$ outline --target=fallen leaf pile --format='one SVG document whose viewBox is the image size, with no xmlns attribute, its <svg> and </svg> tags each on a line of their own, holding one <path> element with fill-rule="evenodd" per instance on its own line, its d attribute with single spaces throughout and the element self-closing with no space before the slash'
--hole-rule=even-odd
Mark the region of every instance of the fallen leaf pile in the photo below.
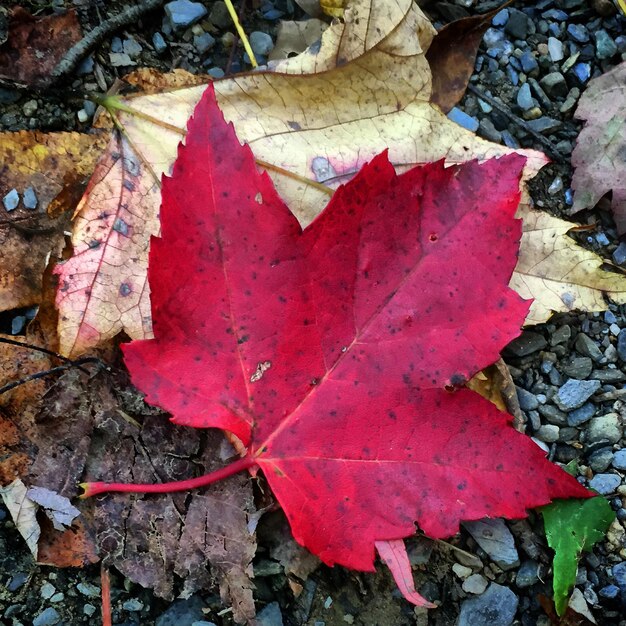
<svg viewBox="0 0 626 626">
<path fill-rule="evenodd" d="M 125 79 L 138 93 L 102 100 L 115 122 L 90 134 L 21 132 L 0 134 L 2 159 L 0 309 L 40 306 L 39 318 L 27 328 L 25 340 L 72 357 L 97 353 L 113 370 L 69 371 L 50 381 L 39 380 L 0 396 L 0 478 L 4 499 L 39 507 L 39 540 L 30 542 L 40 562 L 67 567 L 101 560 L 166 599 L 217 584 L 238 623 L 254 619 L 252 568 L 258 518 L 251 480 L 242 474 L 190 493 L 134 497 L 118 494 L 77 504 L 82 514 L 62 533 L 56 526 L 81 477 L 133 483 L 167 483 L 224 469 L 237 452 L 245 453 L 238 468 L 262 469 L 298 540 L 325 561 L 371 571 L 376 550 L 408 600 L 421 604 L 402 539 L 419 527 L 435 538 L 454 534 L 460 521 L 490 516 L 519 517 L 554 498 L 589 495 L 580 485 L 546 460 L 542 452 L 510 426 L 508 417 L 462 385 L 492 362 L 523 325 L 546 321 L 554 311 L 605 310 L 607 298 L 626 303 L 626 280 L 566 235 L 574 224 L 531 208 L 524 185 L 547 161 L 539 151 L 509 149 L 481 139 L 450 121 L 436 103 L 447 109 L 462 95 L 485 18 L 451 26 L 432 49 L 435 29 L 412 0 L 327 1 L 324 10 L 341 15 L 311 44 L 313 27 L 286 26 L 282 57 L 310 45 L 295 57 L 272 60 L 266 69 L 213 81 L 217 103 L 204 99 L 185 139 L 187 124 L 210 80 L 177 70 L 167 75 L 144 69 Z M 18 12 L 0 49 L 0 78 L 13 84 L 36 85 L 45 78 L 31 58 L 44 51 L 55 65 L 80 34 L 72 12 L 49 23 Z M 601 172 L 582 135 L 579 188 L 592 189 L 587 205 L 611 188 L 619 224 L 619 171 Z M 63 363 L 53 356 L 1 345 L 0 358 L 7 378 L 16 379 Z M 125 348 L 133 379 L 151 401 L 172 412 L 176 425 L 142 402 L 117 364 L 116 338 L 124 334 L 134 341 Z M 493 369 L 468 384 L 515 415 L 515 393 L 501 392 Z M 289 573 L 301 571 L 302 549 L 292 544 L 291 557 L 277 557 Z M 52 271 L 58 280 L 56 320 L 46 284 Z M 449 37 L 463 37 L 463 58 L 457 62 Z M 190 429 L 185 426 L 221 428 L 233 435 Z M 570 578 L 559 576 L 559 602 Z M 159 213 L 164 175 L 163 239 Z M 27 41 L 32 52 L 12 61 Z M 586 131 L 596 138 L 598 126 L 590 119 Z M 71 229 L 71 245 L 64 250 L 65 232 Z M 204 201 L 215 196 L 210 214 Z"/>
</svg>

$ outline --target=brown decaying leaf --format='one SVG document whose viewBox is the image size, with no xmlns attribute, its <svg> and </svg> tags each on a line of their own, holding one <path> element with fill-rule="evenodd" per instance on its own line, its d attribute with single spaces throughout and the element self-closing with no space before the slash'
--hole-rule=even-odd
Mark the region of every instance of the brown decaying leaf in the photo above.
<svg viewBox="0 0 626 626">
<path fill-rule="evenodd" d="M 68 50 L 83 37 L 75 8 L 63 13 L 40 17 L 34 17 L 24 8 L 17 6 L 13 8 L 10 18 L 7 41 L 0 47 L 0 79 L 22 86 L 35 86 L 43 84 L 52 71 Z"/>
<path fill-rule="evenodd" d="M 59 133 L 49 134 L 22 131 L 0 135 L 0 199 L 13 189 L 21 196 L 18 207 L 9 213 L 0 205 L 0 245 L 3 262 L 0 271 L 0 311 L 36 305 L 41 302 L 42 278 L 48 255 L 58 256 L 64 246 L 64 230 L 69 227 L 70 216 L 67 211 L 76 205 L 93 170 L 96 160 L 106 143 L 100 134 Z M 35 208 L 26 208 L 24 204 L 24 192 L 31 187 L 38 203 Z"/>
<path fill-rule="evenodd" d="M 431 102 L 439 106 L 444 113 L 449 112 L 462 98 L 474 69 L 475 61 L 478 48 L 485 32 L 488 28 L 494 15 L 513 1 L 509 0 L 499 7 L 488 13 L 460 19 L 445 25 L 434 38 L 426 56 L 432 72 L 432 91 Z"/>
<path fill-rule="evenodd" d="M 585 125 L 579 135 L 572 157 L 572 164 L 575 169 L 572 181 L 572 188 L 574 192 L 573 205 L 569 212 L 575 213 L 583 209 L 595 206 L 605 193 L 612 192 L 611 208 L 620 236 L 626 235 L 626 61 L 604 74 L 590 81 L 579 102 L 575 117 L 585 121 Z"/>
<path fill-rule="evenodd" d="M 185 578 L 183 595 L 187 596 L 200 589 L 206 589 L 216 578 L 225 602 L 232 604 L 234 617 L 239 623 L 254 618 L 251 562 L 256 549 L 255 536 L 248 531 L 248 515 L 254 511 L 251 482 L 240 476 L 190 495 L 178 494 L 138 499 L 116 496 L 97 502 L 85 501 L 83 510 L 90 519 L 105 565 L 114 566 L 134 582 L 153 589 L 157 595 L 171 600 L 174 596 L 174 574 Z M 87 477 L 115 474 L 122 480 L 151 482 L 175 480 L 222 465 L 221 453 L 226 440 L 216 431 L 202 435 L 157 419 L 146 418 L 142 427 L 118 410 L 109 409 L 97 413 L 91 451 L 86 468 Z"/>
</svg>

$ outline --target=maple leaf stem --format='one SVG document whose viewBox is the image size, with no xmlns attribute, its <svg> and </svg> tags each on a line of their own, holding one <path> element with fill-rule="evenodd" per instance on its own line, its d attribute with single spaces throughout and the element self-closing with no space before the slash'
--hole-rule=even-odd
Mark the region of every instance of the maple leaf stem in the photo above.
<svg viewBox="0 0 626 626">
<path fill-rule="evenodd" d="M 216 471 L 191 479 L 155 484 L 118 483 L 92 482 L 81 483 L 80 486 L 84 491 L 79 498 L 86 498 L 109 492 L 142 493 L 167 493 L 190 490 L 210 485 L 242 471 L 246 470 L 257 464 L 256 459 L 250 456 L 246 456 Z"/>
</svg>

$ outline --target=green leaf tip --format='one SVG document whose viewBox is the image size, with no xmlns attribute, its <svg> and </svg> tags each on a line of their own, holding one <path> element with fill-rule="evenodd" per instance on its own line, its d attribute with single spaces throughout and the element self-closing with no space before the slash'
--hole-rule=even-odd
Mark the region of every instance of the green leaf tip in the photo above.
<svg viewBox="0 0 626 626">
<path fill-rule="evenodd" d="M 557 500 L 551 504 L 541 508 L 548 544 L 555 552 L 553 563 L 553 585 L 555 608 L 559 616 L 564 614 L 568 604 L 570 593 L 575 584 L 578 562 L 582 551 L 590 552 L 595 544 L 602 539 L 615 518 L 615 514 L 606 500 L 602 496 L 588 499 Z"/>
</svg>

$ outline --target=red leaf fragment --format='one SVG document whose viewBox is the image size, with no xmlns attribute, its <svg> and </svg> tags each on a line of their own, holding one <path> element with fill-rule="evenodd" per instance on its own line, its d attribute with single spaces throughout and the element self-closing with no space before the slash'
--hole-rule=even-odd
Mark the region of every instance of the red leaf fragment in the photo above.
<svg viewBox="0 0 626 626">
<path fill-rule="evenodd" d="M 519 198 L 519 177 L 525 159 L 517 155 L 446 168 L 440 161 L 397 175 L 383 152 L 335 194 L 326 209 L 304 232 L 276 193 L 267 175 L 258 171 L 250 148 L 240 146 L 231 124 L 225 124 L 209 87 L 192 117 L 172 175 L 163 182 L 162 237 L 152 241 L 149 276 L 151 286 L 155 339 L 128 343 L 123 349 L 133 381 L 150 402 L 172 412 L 174 422 L 200 428 L 215 427 L 233 431 L 248 447 L 247 457 L 262 469 L 291 524 L 295 538 L 327 563 L 373 571 L 376 544 L 391 542 L 401 560 L 403 547 L 395 541 L 414 534 L 416 522 L 431 538 L 456 534 L 460 521 L 500 516 L 518 518 L 552 499 L 590 495 L 576 480 L 548 461 L 536 444 L 510 427 L 510 418 L 473 392 L 458 388 L 477 371 L 497 360 L 500 350 L 519 333 L 529 305 L 507 286 L 514 267 L 521 228 L 514 216 Z M 393 574 L 403 571 L 399 560 Z M 407 581 L 403 591 L 413 594 Z"/>
</svg>

